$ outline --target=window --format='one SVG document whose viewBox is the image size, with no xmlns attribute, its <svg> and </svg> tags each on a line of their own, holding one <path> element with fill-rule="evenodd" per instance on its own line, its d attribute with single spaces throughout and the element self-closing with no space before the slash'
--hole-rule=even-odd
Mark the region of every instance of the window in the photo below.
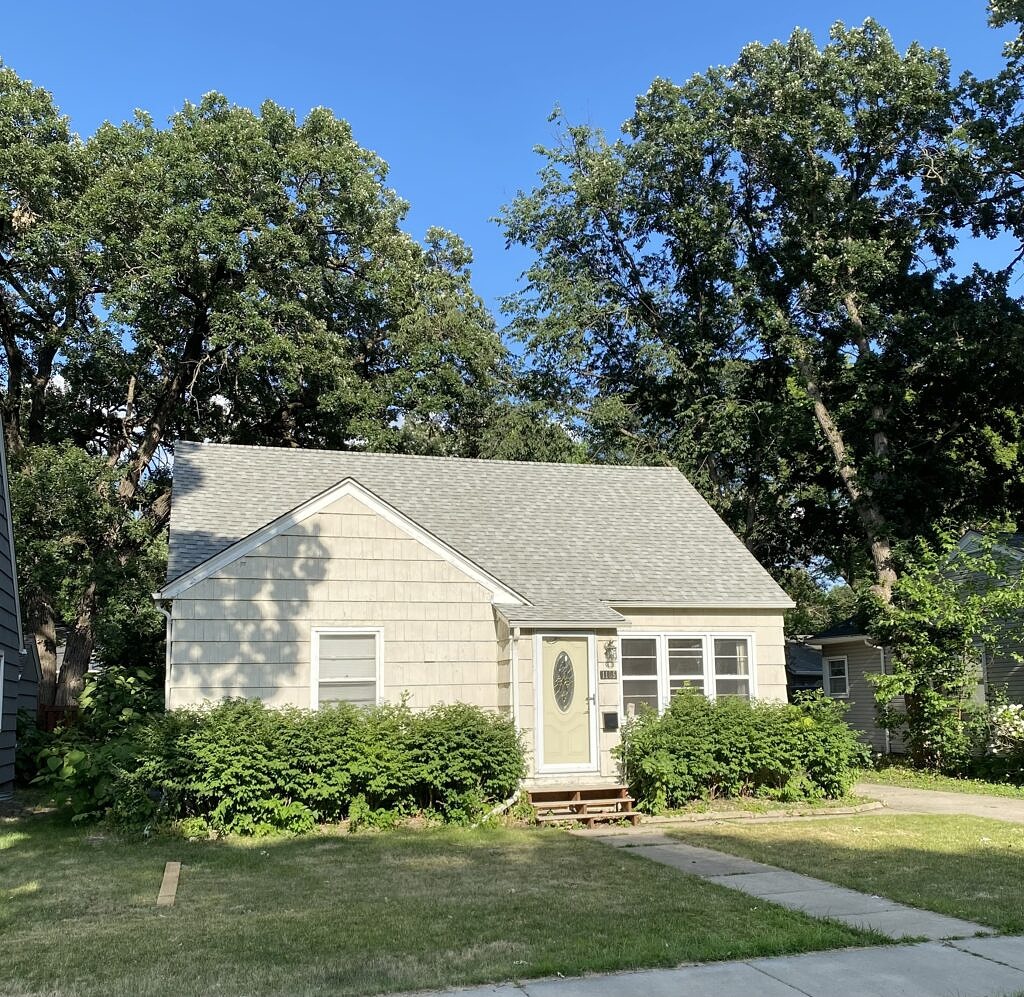
<svg viewBox="0 0 1024 997">
<path fill-rule="evenodd" d="M 714 668 L 716 696 L 731 696 L 745 698 L 750 698 L 750 680 L 749 645 L 747 639 L 733 638 L 714 638 Z"/>
<path fill-rule="evenodd" d="M 623 706 L 625 714 L 638 713 L 645 706 L 658 710 L 659 706 L 658 641 L 653 637 L 628 638 L 624 637 L 621 643 L 621 663 L 623 690 Z"/>
<path fill-rule="evenodd" d="M 825 689 L 828 695 L 837 698 L 847 698 L 849 694 L 848 661 L 847 657 L 826 658 L 824 664 L 826 684 Z"/>
<path fill-rule="evenodd" d="M 748 636 L 728 636 L 713 634 L 646 634 L 621 637 L 621 660 L 623 711 L 626 717 L 645 706 L 660 710 L 667 706 L 674 694 L 685 689 L 694 690 L 712 698 L 729 696 L 749 698 L 754 694 L 754 677 L 752 663 L 752 638 Z"/>
<path fill-rule="evenodd" d="M 682 689 L 693 689 L 704 693 L 704 663 L 703 640 L 699 638 L 668 637 L 667 642 L 668 674 L 669 696 Z"/>
<path fill-rule="evenodd" d="M 377 704 L 379 692 L 380 631 L 361 631 L 324 629 L 313 631 L 313 645 L 311 679 L 311 703 L 313 707 L 347 701 L 360 706 L 371 706 Z"/>
</svg>

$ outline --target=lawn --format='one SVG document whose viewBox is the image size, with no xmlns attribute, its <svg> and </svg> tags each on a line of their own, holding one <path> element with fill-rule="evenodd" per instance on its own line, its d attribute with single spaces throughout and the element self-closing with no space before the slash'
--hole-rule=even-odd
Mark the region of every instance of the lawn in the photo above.
<svg viewBox="0 0 1024 997">
<path fill-rule="evenodd" d="M 63 995 L 259 995 L 360 994 L 508 979 L 757 956 L 881 942 L 880 938 L 836 923 L 815 920 L 709 884 L 627 853 L 554 830 L 446 829 L 351 835 L 334 832 L 293 839 L 188 842 L 181 839 L 124 840 L 65 824 L 52 815 L 0 820 L 0 937 L 4 938 L 0 993 Z M 166 860 L 184 862 L 177 903 L 172 909 L 154 906 Z"/>
<path fill-rule="evenodd" d="M 733 853 L 940 913 L 972 920 L 1011 933 L 1024 933 L 1024 826 L 967 816 L 888 815 L 870 813 L 860 817 L 751 825 L 746 823 L 702 825 L 668 831 L 689 843 Z"/>
<path fill-rule="evenodd" d="M 908 788 L 992 795 L 1020 799 L 1024 799 L 1024 787 L 1014 785 L 1010 783 L 999 783 L 976 779 L 952 777 L 915 769 L 903 764 L 892 764 L 880 770 L 866 770 L 859 775 L 859 782 L 899 786 Z"/>
</svg>

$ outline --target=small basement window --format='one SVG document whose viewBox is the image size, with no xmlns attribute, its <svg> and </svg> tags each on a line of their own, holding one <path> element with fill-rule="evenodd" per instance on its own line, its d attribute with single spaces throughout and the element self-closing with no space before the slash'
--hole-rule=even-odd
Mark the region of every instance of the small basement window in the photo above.
<svg viewBox="0 0 1024 997">
<path fill-rule="evenodd" d="M 360 706 L 374 706 L 379 700 L 380 631 L 329 629 L 313 630 L 311 674 L 311 704 L 314 709 L 321 705 L 348 702 Z"/>
<path fill-rule="evenodd" d="M 835 698 L 848 698 L 849 692 L 848 659 L 844 656 L 826 658 L 824 664 L 824 671 L 826 682 L 825 690 L 827 694 Z"/>
</svg>

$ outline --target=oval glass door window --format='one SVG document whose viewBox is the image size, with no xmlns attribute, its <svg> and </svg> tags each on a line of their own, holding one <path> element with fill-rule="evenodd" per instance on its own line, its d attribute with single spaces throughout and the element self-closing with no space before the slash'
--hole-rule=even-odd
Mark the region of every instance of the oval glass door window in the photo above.
<svg viewBox="0 0 1024 997">
<path fill-rule="evenodd" d="M 561 712 L 567 712 L 572 703 L 575 689 L 575 682 L 574 667 L 571 659 L 567 652 L 563 651 L 558 655 L 554 664 L 552 675 L 553 689 L 556 705 Z"/>
</svg>

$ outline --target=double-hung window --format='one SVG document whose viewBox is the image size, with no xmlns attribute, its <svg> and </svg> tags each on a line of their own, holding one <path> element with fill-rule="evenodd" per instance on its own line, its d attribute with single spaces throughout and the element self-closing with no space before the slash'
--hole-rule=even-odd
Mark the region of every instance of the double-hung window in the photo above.
<svg viewBox="0 0 1024 997">
<path fill-rule="evenodd" d="M 749 635 L 683 634 L 663 634 L 623 635 L 620 640 L 623 708 L 627 716 L 647 707 L 660 710 L 667 706 L 672 696 L 682 689 L 694 690 L 712 698 L 730 696 L 749 698 L 753 695 L 752 639 Z"/>
<path fill-rule="evenodd" d="M 848 698 L 849 692 L 848 659 L 844 656 L 824 658 L 825 692 L 835 698 Z"/>
<path fill-rule="evenodd" d="M 313 708 L 345 701 L 360 706 L 371 706 L 377 704 L 380 694 L 381 634 L 376 630 L 353 630 L 338 628 L 315 628 L 312 635 L 311 688 L 311 704 Z"/>
</svg>

